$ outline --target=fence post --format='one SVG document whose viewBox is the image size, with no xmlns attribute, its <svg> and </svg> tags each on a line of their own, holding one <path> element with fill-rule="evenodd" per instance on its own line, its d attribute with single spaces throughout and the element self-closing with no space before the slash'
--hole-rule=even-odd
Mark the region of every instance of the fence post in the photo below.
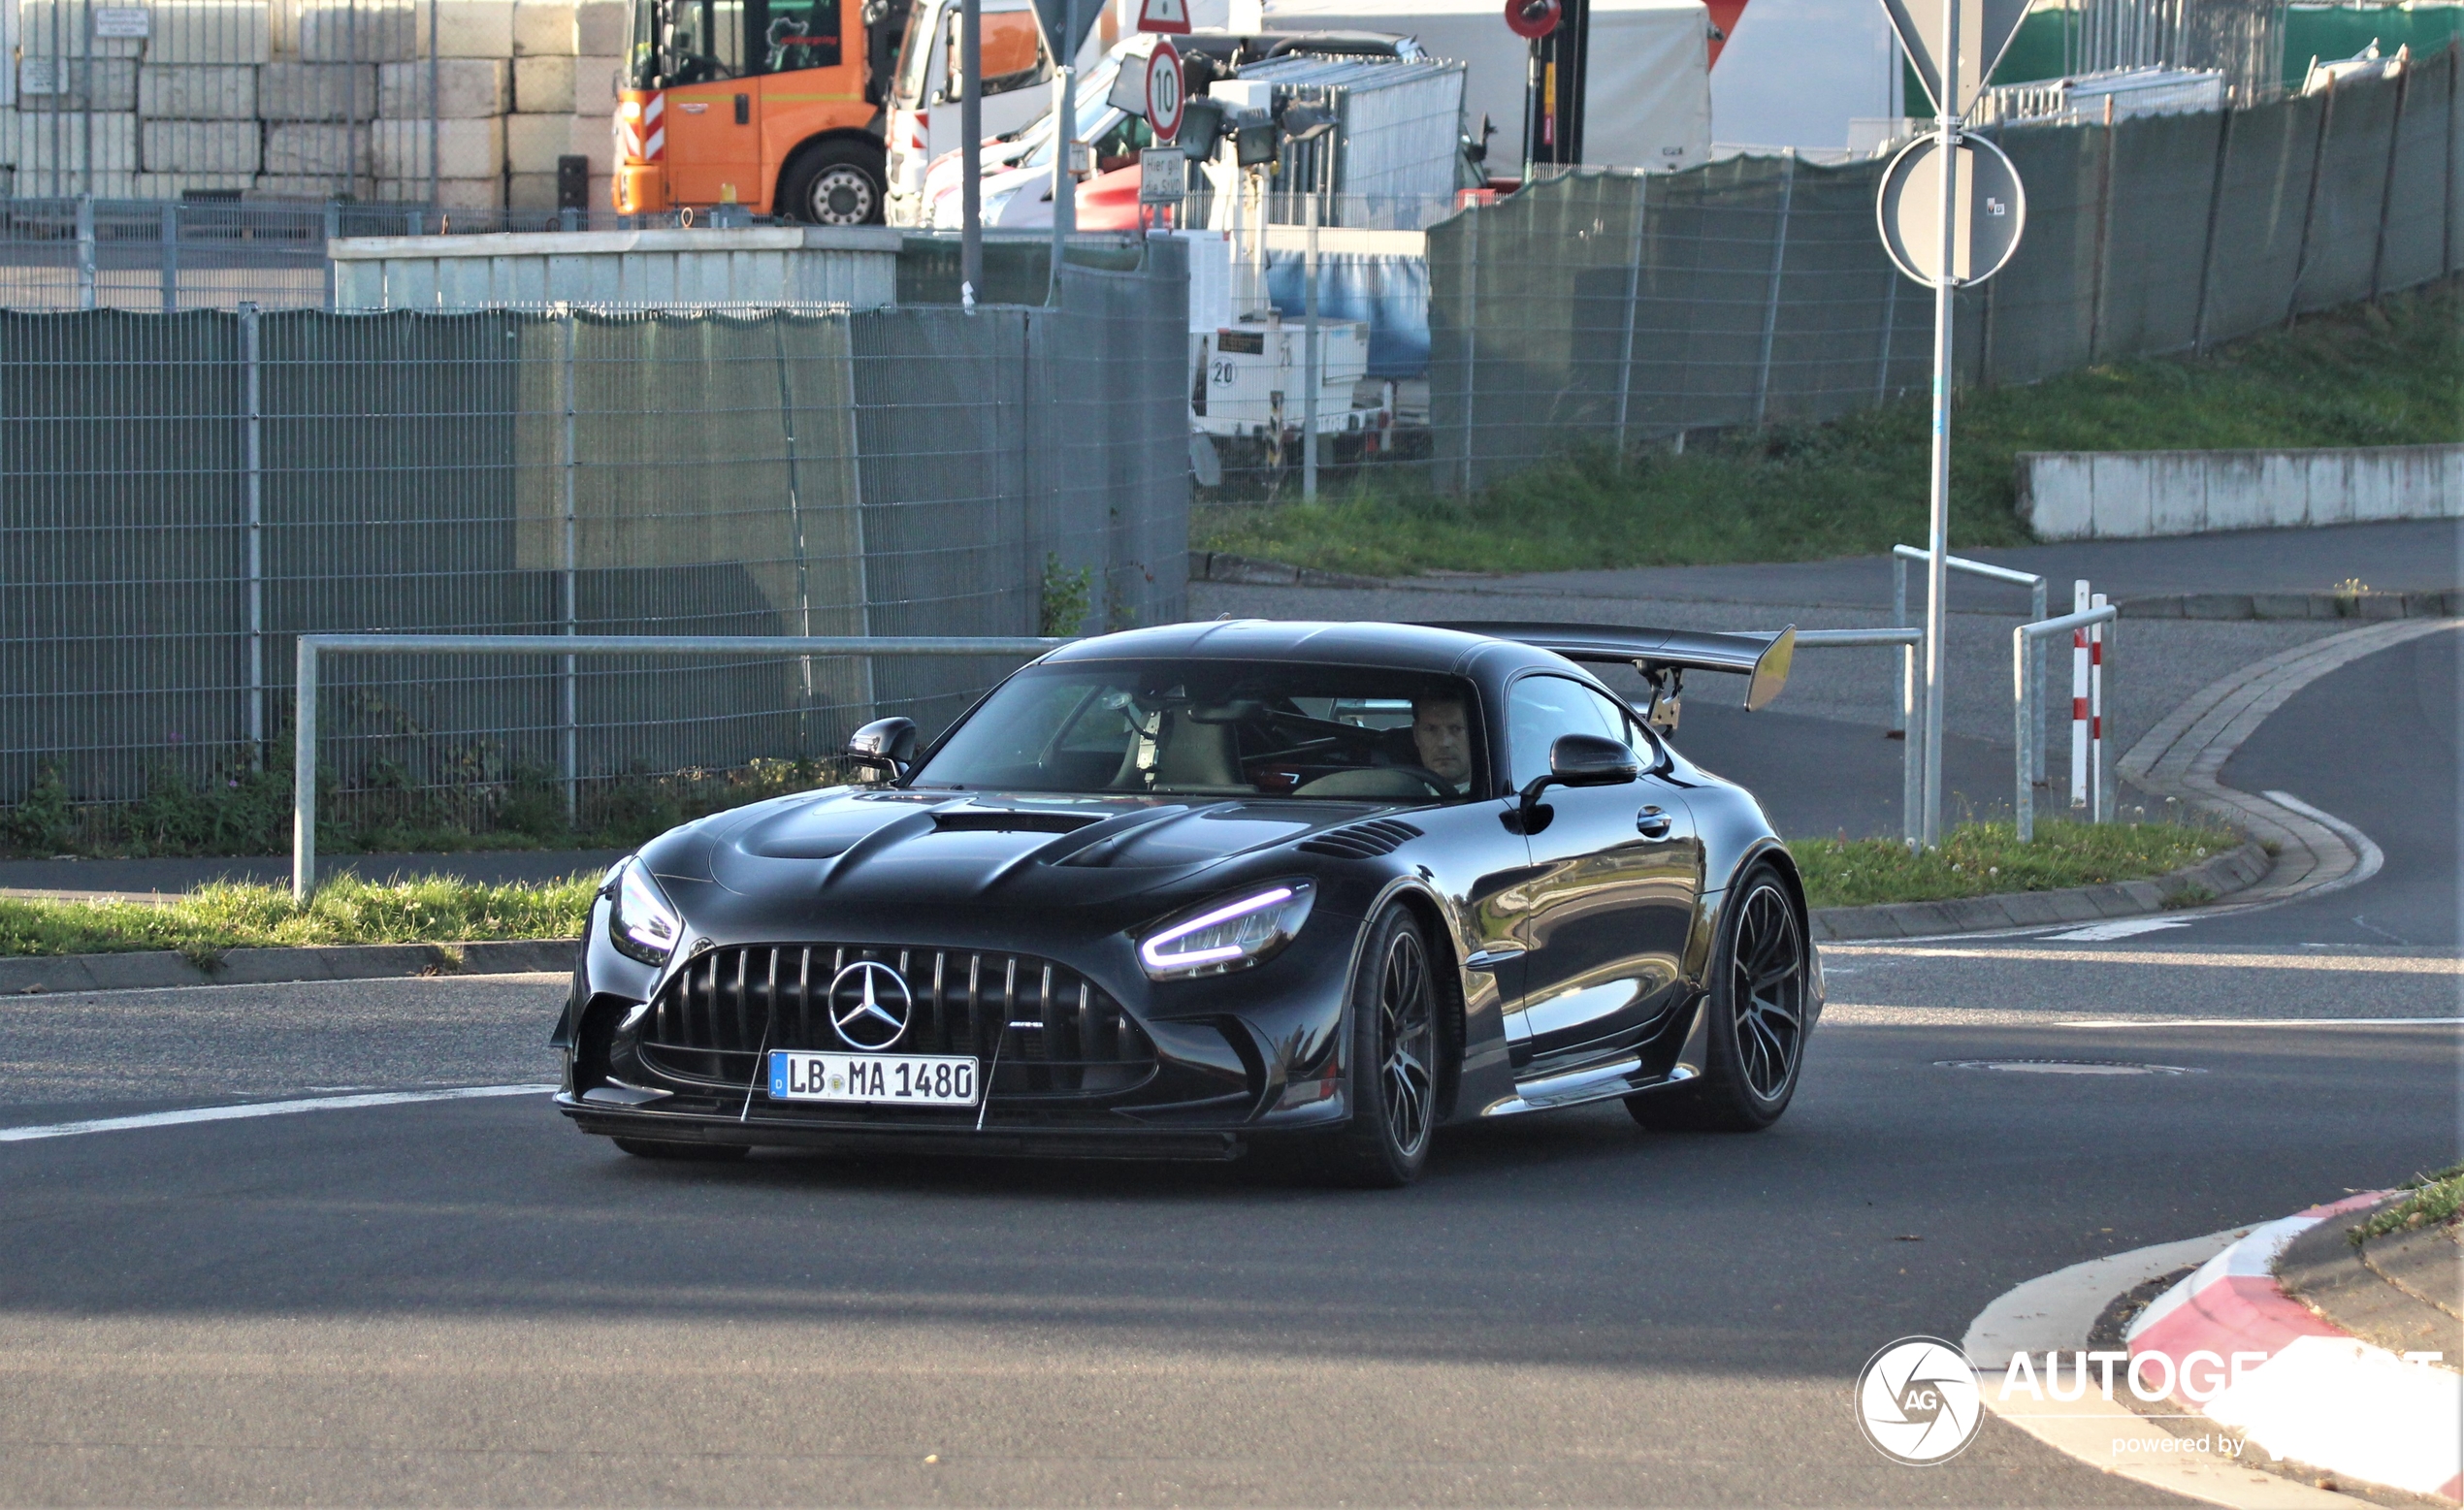
<svg viewBox="0 0 2464 1510">
<path fill-rule="evenodd" d="M 2034 784 L 2032 778 L 2033 755 L 2041 755 L 2041 742 L 2035 686 L 2030 668 L 2038 644 L 2026 626 L 2014 627 L 2012 641 L 2013 697 L 2016 748 L 2015 830 L 2018 843 L 2032 843 L 2034 826 Z M 2037 610 L 2037 621 L 2043 620 L 2042 607 Z"/>
<path fill-rule="evenodd" d="M 1764 424 L 1767 412 L 1777 316 L 1783 280 L 1797 157 L 1794 147 L 1783 147 L 1781 188 L 1767 293 L 1767 305 L 1761 337 L 1752 424 L 1758 429 Z"/>
<path fill-rule="evenodd" d="M 2039 787 L 2048 784 L 2045 745 L 2041 721 L 2045 676 L 2045 651 L 2042 638 L 2034 639 L 2029 660 L 2027 695 L 2030 707 L 2040 711 L 2030 738 L 2033 756 L 2027 768 L 2027 780 Z M 2049 616 L 2048 585 L 2041 577 L 2031 588 L 2031 622 L 2041 622 Z"/>
<path fill-rule="evenodd" d="M 2442 270 L 2449 274 L 2456 271 L 2454 241 L 2455 200 L 2457 181 L 2456 159 L 2458 94 L 2464 87 L 2464 37 L 2451 41 L 2448 50 L 2449 72 L 2446 135 Z"/>
<path fill-rule="evenodd" d="M 340 237 L 340 208 L 339 203 L 329 200 L 323 210 L 324 232 L 327 243 L 324 260 L 325 306 L 330 312 L 338 308 L 338 277 L 332 251 L 332 242 Z"/>
<path fill-rule="evenodd" d="M 160 209 L 160 261 L 159 281 L 162 313 L 177 313 L 178 305 L 178 206 L 177 202 L 165 202 Z"/>
<path fill-rule="evenodd" d="M 2070 739 L 2069 806 L 2075 810 L 2087 810 L 2091 797 L 2089 720 L 2090 712 L 2089 632 L 2083 626 L 2072 632 L 2072 684 Z M 2085 612 L 2090 606 L 2090 584 L 2082 578 L 2074 583 L 2073 613 Z"/>
<path fill-rule="evenodd" d="M 1902 743 L 1902 792 L 1903 837 L 1912 850 L 1922 845 L 1922 780 L 1923 762 L 1920 749 L 1924 723 L 1918 708 L 1920 681 L 1917 645 L 1903 646 L 1901 659 L 1901 687 L 1894 703 L 1905 733 Z"/>
<path fill-rule="evenodd" d="M 1876 375 L 1874 402 L 1878 407 L 1886 401 L 1893 341 L 1896 331 L 1896 304 L 1900 275 L 1896 269 L 1885 269 L 1886 288 Z"/>
<path fill-rule="evenodd" d="M 252 763 L 261 767 L 266 742 L 262 529 L 262 400 L 259 305 L 251 301 L 239 305 L 243 347 L 245 415 L 244 452 L 246 608 L 248 683 L 247 724 Z"/>
<path fill-rule="evenodd" d="M 2206 350 L 2210 293 L 2213 281 L 2218 232 L 2234 124 L 2238 112 L 2228 109 L 2221 112 L 2215 164 L 2213 170 L 2193 327 L 2193 351 L 2203 354 Z"/>
<path fill-rule="evenodd" d="M 2375 304 L 2383 293 L 2383 263 L 2397 170 L 2412 68 L 2410 58 L 2398 74 L 2375 245 L 2369 298 Z"/>
<path fill-rule="evenodd" d="M 1479 253 L 1478 228 L 1485 210 L 1475 205 L 1466 216 L 1466 252 L 1464 272 L 1463 365 L 1462 455 L 1460 473 L 1460 491 L 1467 498 L 1473 491 L 1474 439 L 1475 431 Z"/>
<path fill-rule="evenodd" d="M 2099 183 L 2094 225 L 2088 356 L 2090 365 L 2099 358 L 2108 271 L 2116 145 L 2116 131 L 2112 114 L 2112 97 L 2107 95 L 2099 157 Z"/>
<path fill-rule="evenodd" d="M 575 318 L 569 306 L 560 308 L 562 346 L 561 378 L 563 412 L 561 455 L 562 577 L 562 633 L 569 637 L 578 633 L 577 531 L 575 476 L 576 443 Z M 560 766 L 567 822 L 576 820 L 578 813 L 577 658 L 567 653 L 562 659 L 559 700 L 561 732 Z"/>
<path fill-rule="evenodd" d="M 2306 272 L 2313 226 L 2336 100 L 2335 76 L 2331 73 L 2326 76 L 2322 98 L 2320 121 L 2314 146 L 2314 154 L 2293 272 L 2289 284 L 2284 324 L 2289 329 L 2299 309 L 2300 289 Z"/>
<path fill-rule="evenodd" d="M 81 194 L 77 201 L 75 226 L 78 309 L 90 310 L 96 306 L 96 254 L 93 200 L 91 194 Z"/>
<path fill-rule="evenodd" d="M 292 874 L 292 893 L 296 904 L 306 905 L 314 890 L 316 863 L 316 787 L 318 651 L 313 636 L 302 633 L 297 642 L 295 683 L 295 807 Z"/>
<path fill-rule="evenodd" d="M 1896 550 L 1891 559 L 1893 574 L 1892 624 L 1895 627 L 1909 627 L 1907 621 L 1907 569 L 1905 560 L 1897 555 Z M 1892 701 L 1892 731 L 1905 737 L 1910 724 L 1904 719 L 1902 706 L 1903 696 L 1896 690 Z"/>
<path fill-rule="evenodd" d="M 1628 249 L 1624 309 L 1624 339 L 1618 385 L 1617 449 L 1621 467 L 1627 452 L 1631 388 L 1637 331 L 1639 275 L 1649 176 L 1638 172 L 1634 177 L 1636 200 Z"/>
</svg>

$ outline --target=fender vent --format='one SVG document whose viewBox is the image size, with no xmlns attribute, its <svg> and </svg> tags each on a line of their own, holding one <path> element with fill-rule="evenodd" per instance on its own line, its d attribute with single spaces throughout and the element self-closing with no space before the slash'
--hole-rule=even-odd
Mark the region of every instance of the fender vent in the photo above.
<svg viewBox="0 0 2464 1510">
<path fill-rule="evenodd" d="M 1297 847 L 1304 851 L 1348 858 L 1367 858 L 1388 854 L 1410 840 L 1423 836 L 1423 831 L 1408 822 L 1380 819 L 1334 829 L 1312 837 Z"/>
</svg>

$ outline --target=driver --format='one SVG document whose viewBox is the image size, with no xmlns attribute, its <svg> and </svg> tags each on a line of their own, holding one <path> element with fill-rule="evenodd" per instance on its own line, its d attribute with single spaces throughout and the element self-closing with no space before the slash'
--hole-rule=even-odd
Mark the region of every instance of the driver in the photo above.
<svg viewBox="0 0 2464 1510">
<path fill-rule="evenodd" d="M 1465 701 L 1453 694 L 1424 694 L 1413 699 L 1411 733 L 1421 767 L 1446 782 L 1454 794 L 1463 794 L 1472 775 Z"/>
</svg>

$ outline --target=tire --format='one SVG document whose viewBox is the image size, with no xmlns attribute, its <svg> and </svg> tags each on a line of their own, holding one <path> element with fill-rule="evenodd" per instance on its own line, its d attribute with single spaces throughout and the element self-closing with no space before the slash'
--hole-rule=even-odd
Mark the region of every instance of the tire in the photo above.
<svg viewBox="0 0 2464 1510">
<path fill-rule="evenodd" d="M 1751 1132 L 1767 1128 L 1784 1112 L 1798 1084 L 1804 1045 L 1811 958 L 1802 918 L 1774 866 L 1759 862 L 1739 881 L 1724 918 L 1707 1001 L 1706 1063 L 1702 1076 L 1685 1085 L 1642 1093 L 1626 1099 L 1627 1108 L 1638 1125 L 1655 1130 Z"/>
<path fill-rule="evenodd" d="M 642 1159 L 687 1162 L 731 1162 L 745 1157 L 750 1151 L 749 1146 L 740 1144 L 680 1142 L 619 1137 L 612 1140 L 615 1146 L 626 1154 Z"/>
<path fill-rule="evenodd" d="M 879 224 L 884 220 L 886 199 L 884 160 L 880 148 L 844 141 L 826 142 L 798 155 L 783 176 L 776 209 L 780 214 L 807 224 L 832 226 Z"/>
<path fill-rule="evenodd" d="M 1349 1123 L 1320 1145 L 1317 1170 L 1330 1182 L 1355 1188 L 1397 1188 L 1413 1182 L 1425 1167 L 1434 1130 L 1439 1044 L 1437 988 L 1430 950 L 1418 925 L 1407 908 L 1389 907 L 1371 927 L 1345 1013 Z"/>
</svg>

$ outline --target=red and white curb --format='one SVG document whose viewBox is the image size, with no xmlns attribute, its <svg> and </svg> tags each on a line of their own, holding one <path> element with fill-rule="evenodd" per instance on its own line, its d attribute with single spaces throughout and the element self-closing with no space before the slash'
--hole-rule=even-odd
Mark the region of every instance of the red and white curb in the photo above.
<svg viewBox="0 0 2464 1510">
<path fill-rule="evenodd" d="M 2275 1456 L 2409 1492 L 2464 1501 L 2464 1380 L 2430 1354 L 2394 1354 L 2345 1333 L 2285 1294 L 2272 1273 L 2274 1261 L 2296 1237 L 2322 1221 L 2379 1204 L 2383 1191 L 2321 1205 L 2253 1230 L 2188 1275 L 2143 1311 L 2126 1332 L 2130 1382 L 2154 1394 L 2170 1395 Z"/>
</svg>

